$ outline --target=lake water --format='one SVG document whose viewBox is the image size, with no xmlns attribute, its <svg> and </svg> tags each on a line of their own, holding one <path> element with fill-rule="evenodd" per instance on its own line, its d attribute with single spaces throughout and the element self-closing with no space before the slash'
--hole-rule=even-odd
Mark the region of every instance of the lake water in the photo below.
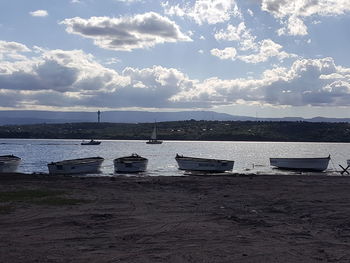
<svg viewBox="0 0 350 263">
<path fill-rule="evenodd" d="M 301 143 L 279 142 L 214 142 L 192 141 L 165 141 L 160 145 L 149 145 L 142 141 L 110 140 L 106 141 L 102 141 L 101 145 L 95 146 L 80 146 L 81 140 L 55 140 L 7 139 L 0 139 L 0 155 L 13 154 L 22 158 L 22 162 L 19 168 L 19 172 L 31 173 L 36 172 L 41 172 L 48 173 L 47 164 L 53 161 L 57 161 L 69 159 L 98 156 L 105 158 L 102 168 L 101 176 L 105 176 L 113 175 L 113 159 L 134 153 L 138 154 L 149 159 L 148 170 L 145 174 L 152 176 L 166 176 L 183 175 L 183 171 L 178 171 L 175 159 L 176 153 L 188 156 L 235 160 L 234 172 L 247 173 L 277 173 L 277 169 L 272 169 L 269 164 L 269 157 L 323 157 L 331 155 L 331 160 L 328 167 L 328 171 L 340 170 L 338 163 L 346 167 L 346 160 L 350 158 L 350 144 L 344 143 Z"/>
</svg>

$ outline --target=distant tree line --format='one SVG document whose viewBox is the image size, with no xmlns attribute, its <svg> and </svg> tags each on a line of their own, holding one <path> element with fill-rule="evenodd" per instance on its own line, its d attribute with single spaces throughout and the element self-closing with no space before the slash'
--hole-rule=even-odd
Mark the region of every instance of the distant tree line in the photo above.
<svg viewBox="0 0 350 263">
<path fill-rule="evenodd" d="M 298 142 L 302 141 L 309 142 L 350 142 L 350 124 L 346 123 L 280 122 L 232 121 L 201 121 L 189 120 L 185 121 L 163 122 L 157 124 L 159 139 L 166 140 L 193 140 L 226 141 L 289 141 Z M 150 123 L 124 124 L 126 123 L 67 123 L 63 124 L 48 124 L 22 125 L 0 126 L 0 138 L 12 138 L 69 139 L 119 139 L 146 140 L 150 137 L 154 124 Z"/>
</svg>

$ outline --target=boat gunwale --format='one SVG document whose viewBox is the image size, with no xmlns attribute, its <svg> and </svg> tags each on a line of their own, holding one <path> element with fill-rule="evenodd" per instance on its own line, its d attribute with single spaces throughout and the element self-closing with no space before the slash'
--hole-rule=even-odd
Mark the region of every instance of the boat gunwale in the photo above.
<svg viewBox="0 0 350 263">
<path fill-rule="evenodd" d="M 187 161 L 191 161 L 194 160 L 192 161 L 208 162 L 208 161 L 213 162 L 234 162 L 234 160 L 217 159 L 207 158 L 192 157 L 182 156 L 177 156 L 175 157 L 176 161 L 181 160 Z"/>
<path fill-rule="evenodd" d="M 326 157 L 269 157 L 270 161 L 273 160 L 299 160 L 297 161 L 303 160 L 307 160 L 305 161 L 312 160 L 329 160 L 330 158 L 330 156 Z"/>
<path fill-rule="evenodd" d="M 123 162 L 127 161 L 132 162 L 141 162 L 148 161 L 148 159 L 143 157 L 139 158 L 128 158 L 120 157 L 122 158 L 117 158 L 112 161 L 117 162 Z"/>
<path fill-rule="evenodd" d="M 15 161 L 21 160 L 21 158 L 14 155 L 4 155 L 0 156 L 0 161 L 9 161 L 7 160 L 11 161 L 13 161 L 17 160 Z"/>
<path fill-rule="evenodd" d="M 83 158 L 73 159 L 65 160 L 54 162 L 49 163 L 48 165 L 64 165 L 73 164 L 77 165 L 91 163 L 99 161 L 104 161 L 104 158 L 102 157 L 89 157 L 87 158 Z"/>
</svg>

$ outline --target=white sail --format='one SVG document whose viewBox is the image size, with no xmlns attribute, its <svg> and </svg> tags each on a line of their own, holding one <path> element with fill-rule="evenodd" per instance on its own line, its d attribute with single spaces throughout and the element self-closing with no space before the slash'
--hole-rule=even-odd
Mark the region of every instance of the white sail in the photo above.
<svg viewBox="0 0 350 263">
<path fill-rule="evenodd" d="M 153 131 L 151 135 L 151 140 L 156 140 L 157 138 L 156 126 L 155 125 Z"/>
<path fill-rule="evenodd" d="M 159 140 L 157 140 L 157 131 L 156 122 L 154 125 L 154 129 L 153 129 L 150 139 L 145 143 L 150 144 L 162 144 L 163 141 Z"/>
</svg>

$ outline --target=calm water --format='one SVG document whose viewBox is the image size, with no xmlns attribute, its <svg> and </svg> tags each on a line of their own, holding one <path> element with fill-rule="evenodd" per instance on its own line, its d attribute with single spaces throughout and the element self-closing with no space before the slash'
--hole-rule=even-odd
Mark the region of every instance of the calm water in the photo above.
<svg viewBox="0 0 350 263">
<path fill-rule="evenodd" d="M 183 172 L 177 169 L 177 165 L 174 158 L 177 153 L 190 156 L 235 160 L 234 172 L 258 172 L 277 173 L 276 169 L 272 169 L 269 165 L 269 157 L 322 157 L 331 155 L 331 160 L 328 169 L 333 170 L 338 169 L 338 164 L 346 165 L 346 159 L 350 159 L 350 144 L 340 143 L 297 143 L 275 142 L 222 142 L 166 141 L 159 145 L 148 145 L 143 141 L 102 141 L 101 145 L 95 146 L 80 146 L 81 140 L 44 140 L 14 139 L 0 139 L 0 155 L 13 154 L 22 158 L 22 162 L 18 171 L 27 173 L 38 172 L 48 172 L 47 167 L 47 163 L 61 160 L 96 156 L 100 156 L 105 158 L 102 169 L 102 175 L 113 175 L 113 159 L 119 157 L 136 153 L 149 159 L 147 175 L 156 176 L 161 175 L 166 176 L 183 175 Z"/>
</svg>

